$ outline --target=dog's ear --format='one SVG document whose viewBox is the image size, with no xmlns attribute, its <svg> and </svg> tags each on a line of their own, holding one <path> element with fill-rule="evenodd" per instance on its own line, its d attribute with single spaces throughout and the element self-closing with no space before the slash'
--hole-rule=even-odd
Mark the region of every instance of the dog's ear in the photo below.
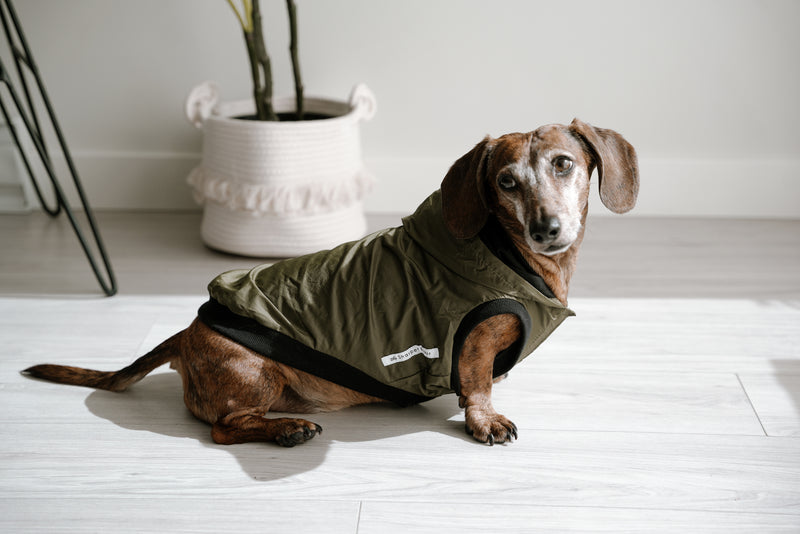
<svg viewBox="0 0 800 534">
<path fill-rule="evenodd" d="M 441 186 L 443 219 L 448 230 L 456 239 L 466 239 L 474 237 L 483 227 L 488 217 L 489 211 L 486 205 L 482 189 L 485 176 L 487 159 L 493 145 L 493 139 L 487 136 L 469 152 L 460 158 L 453 164 L 443 180 Z"/>
<path fill-rule="evenodd" d="M 586 143 L 597 165 L 599 181 L 599 191 L 602 202 L 607 208 L 616 213 L 625 213 L 633 208 L 637 199 L 639 188 L 639 176 L 637 156 L 633 147 L 619 134 L 611 130 L 596 128 L 575 118 L 568 128 Z"/>
</svg>

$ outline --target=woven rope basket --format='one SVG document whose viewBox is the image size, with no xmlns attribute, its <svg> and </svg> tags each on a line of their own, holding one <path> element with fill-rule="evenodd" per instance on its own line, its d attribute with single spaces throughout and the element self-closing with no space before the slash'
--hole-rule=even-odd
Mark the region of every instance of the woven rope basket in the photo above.
<svg viewBox="0 0 800 534">
<path fill-rule="evenodd" d="M 204 133 L 202 161 L 187 177 L 196 199 L 204 208 L 201 234 L 205 243 L 212 248 L 231 253 L 259 257 L 286 257 L 309 253 L 362 237 L 367 230 L 361 202 L 374 180 L 363 166 L 360 147 L 359 122 L 371 119 L 375 111 L 375 98 L 367 87 L 359 84 L 353 91 L 348 103 L 308 97 L 305 102 L 307 112 L 328 115 L 333 118 L 304 121 L 266 122 L 234 118 L 254 114 L 253 101 L 243 101 L 219 104 L 216 87 L 208 82 L 193 89 L 187 100 L 186 115 Z M 294 98 L 277 98 L 273 105 L 277 113 L 294 111 Z"/>
</svg>

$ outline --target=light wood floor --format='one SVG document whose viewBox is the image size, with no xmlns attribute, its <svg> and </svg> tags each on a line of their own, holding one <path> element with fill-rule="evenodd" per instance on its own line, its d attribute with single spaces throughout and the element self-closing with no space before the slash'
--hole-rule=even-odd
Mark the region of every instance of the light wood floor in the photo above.
<svg viewBox="0 0 800 534">
<path fill-rule="evenodd" d="M 188 323 L 205 297 L 205 285 L 217 272 L 258 262 L 210 252 L 198 242 L 198 214 L 101 213 L 99 218 L 120 282 L 120 296 L 103 299 L 64 220 L 51 221 L 40 215 L 0 215 L 0 504 L 0 532 L 340 532 L 344 533 L 435 532 L 800 532 L 800 221 L 750 221 L 619 217 L 591 219 L 570 303 L 576 313 L 530 358 L 514 369 L 509 379 L 494 387 L 495 406 L 520 427 L 520 440 L 507 446 L 481 446 L 463 433 L 463 416 L 452 395 L 409 409 L 373 406 L 310 417 L 326 429 L 321 436 L 293 450 L 263 443 L 222 447 L 211 442 L 208 426 L 193 419 L 182 405 L 179 377 L 164 367 L 122 395 L 51 384 L 22 377 L 18 370 L 44 361 L 111 369 L 122 367 Z M 375 226 L 396 222 L 396 218 L 374 219 Z"/>
</svg>

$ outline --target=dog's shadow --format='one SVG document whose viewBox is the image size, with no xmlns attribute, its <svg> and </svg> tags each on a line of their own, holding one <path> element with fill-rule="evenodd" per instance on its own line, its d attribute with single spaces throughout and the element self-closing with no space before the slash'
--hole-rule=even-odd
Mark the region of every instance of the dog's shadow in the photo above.
<svg viewBox="0 0 800 534">
<path fill-rule="evenodd" d="M 456 439 L 470 439 L 464 432 L 463 417 L 456 417 L 460 413 L 455 396 L 449 395 L 416 406 L 401 408 L 390 405 L 375 405 L 355 407 L 336 412 L 304 415 L 269 414 L 268 417 L 292 416 L 305 418 L 323 426 L 323 434 L 304 444 L 287 450 L 273 443 L 250 443 L 226 446 L 214 443 L 210 436 L 210 425 L 195 419 L 184 405 L 181 380 L 176 372 L 164 372 L 151 375 L 121 394 L 98 390 L 88 395 L 84 402 L 91 413 L 127 430 L 151 432 L 171 437 L 197 440 L 204 446 L 226 452 L 234 456 L 246 474 L 256 480 L 276 480 L 312 470 L 323 463 L 332 442 L 365 442 L 428 431 L 452 436 Z"/>
</svg>

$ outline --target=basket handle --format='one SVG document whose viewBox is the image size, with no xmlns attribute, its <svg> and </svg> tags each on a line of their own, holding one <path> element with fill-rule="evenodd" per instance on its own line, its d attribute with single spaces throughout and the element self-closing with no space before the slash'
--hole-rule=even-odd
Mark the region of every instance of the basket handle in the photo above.
<svg viewBox="0 0 800 534">
<path fill-rule="evenodd" d="M 212 113 L 219 100 L 219 91 L 217 85 L 211 81 L 205 81 L 192 89 L 187 97 L 185 104 L 185 111 L 187 119 L 198 129 L 202 129 L 203 123 Z"/>
<path fill-rule="evenodd" d="M 374 93 L 363 82 L 354 87 L 349 98 L 349 103 L 355 114 L 356 119 L 362 121 L 368 121 L 373 118 L 377 110 L 377 105 Z"/>
</svg>

